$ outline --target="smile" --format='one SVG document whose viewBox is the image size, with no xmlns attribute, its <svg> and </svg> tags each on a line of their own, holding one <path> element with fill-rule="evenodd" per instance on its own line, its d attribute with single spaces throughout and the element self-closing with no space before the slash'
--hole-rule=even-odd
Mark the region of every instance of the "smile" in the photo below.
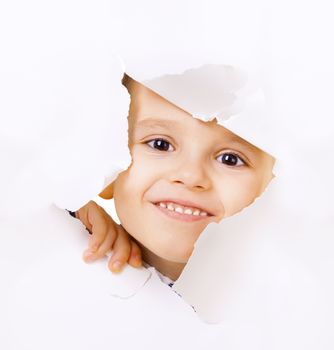
<svg viewBox="0 0 334 350">
<path fill-rule="evenodd" d="M 212 215 L 208 213 L 197 208 L 184 206 L 177 203 L 171 202 L 157 202 L 159 203 L 155 203 L 155 205 L 161 212 L 170 217 L 179 220 L 189 222 L 199 221 L 205 219 L 206 219 Z"/>
</svg>

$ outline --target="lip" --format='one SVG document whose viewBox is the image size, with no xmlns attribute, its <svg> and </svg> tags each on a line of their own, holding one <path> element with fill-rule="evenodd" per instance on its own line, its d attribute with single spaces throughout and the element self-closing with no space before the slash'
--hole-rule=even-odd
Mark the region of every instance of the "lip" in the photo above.
<svg viewBox="0 0 334 350">
<path fill-rule="evenodd" d="M 175 199 L 170 198 L 166 199 L 162 199 L 156 200 L 153 202 L 151 202 L 161 213 L 169 217 L 180 221 L 189 222 L 193 222 L 202 221 L 210 219 L 214 216 L 211 212 L 202 206 L 190 201 Z M 161 202 L 167 202 L 165 203 L 171 202 L 186 207 L 190 207 L 198 209 L 207 213 L 209 215 L 203 216 L 197 216 L 180 213 L 173 211 L 171 211 L 158 205 Z"/>
<path fill-rule="evenodd" d="M 206 220 L 211 219 L 212 215 L 202 216 L 197 216 L 179 213 L 174 211 L 171 211 L 158 205 L 159 201 L 155 203 L 151 203 L 154 207 L 162 213 L 170 218 L 186 222 L 194 222 Z M 183 205 L 179 202 L 173 202 L 179 204 Z M 165 202 L 165 201 L 166 200 L 162 201 Z"/>
<path fill-rule="evenodd" d="M 208 214 L 207 217 L 213 216 L 212 212 L 209 210 L 200 205 L 190 201 L 186 201 L 177 199 L 167 198 L 169 199 L 160 199 L 153 202 L 152 202 L 155 206 L 157 203 L 164 202 L 171 202 L 186 207 L 190 207 L 198 209 L 207 213 Z"/>
</svg>

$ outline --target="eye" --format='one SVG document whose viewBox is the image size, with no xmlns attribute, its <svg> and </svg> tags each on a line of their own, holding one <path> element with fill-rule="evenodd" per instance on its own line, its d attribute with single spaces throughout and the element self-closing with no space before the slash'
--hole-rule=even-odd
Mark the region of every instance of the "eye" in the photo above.
<svg viewBox="0 0 334 350">
<path fill-rule="evenodd" d="M 230 152 L 227 152 L 222 154 L 216 159 L 221 159 L 220 163 L 227 165 L 227 166 L 236 167 L 246 165 L 245 161 L 235 154 Z"/>
<path fill-rule="evenodd" d="M 149 145 L 149 147 L 156 149 L 160 151 L 165 151 L 169 152 L 173 150 L 174 150 L 173 146 L 167 141 L 161 138 L 156 138 L 158 139 L 154 139 L 147 142 L 145 143 Z M 170 149 L 171 148 L 173 149 Z"/>
</svg>

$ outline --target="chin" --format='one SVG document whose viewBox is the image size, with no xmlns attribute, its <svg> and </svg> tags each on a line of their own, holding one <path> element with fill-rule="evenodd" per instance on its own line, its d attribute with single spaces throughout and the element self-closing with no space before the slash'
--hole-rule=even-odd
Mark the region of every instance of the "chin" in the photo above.
<svg viewBox="0 0 334 350">
<path fill-rule="evenodd" d="M 188 261 L 193 251 L 193 247 L 191 250 L 187 249 L 181 252 L 175 252 L 175 247 L 171 247 L 169 251 L 160 252 L 156 252 L 155 254 L 167 261 L 175 263 L 186 264 Z M 170 253 L 173 252 L 172 254 Z"/>
</svg>

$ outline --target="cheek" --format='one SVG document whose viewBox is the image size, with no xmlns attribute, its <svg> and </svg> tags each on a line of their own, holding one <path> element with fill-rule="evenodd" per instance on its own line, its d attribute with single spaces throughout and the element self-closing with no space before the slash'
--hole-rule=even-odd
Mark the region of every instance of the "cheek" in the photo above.
<svg viewBox="0 0 334 350">
<path fill-rule="evenodd" d="M 142 224 L 143 218 L 142 209 L 143 201 L 146 191 L 149 189 L 153 182 L 152 177 L 145 167 L 135 162 L 133 162 L 129 169 L 119 175 L 114 184 L 114 197 L 116 212 L 122 224 L 127 231 L 135 236 L 137 226 Z"/>
<path fill-rule="evenodd" d="M 128 169 L 120 174 L 117 179 L 115 183 L 114 196 L 116 200 L 117 195 L 123 199 L 140 196 L 145 190 L 149 184 L 151 171 L 144 162 L 136 160 L 136 158 L 133 158 L 131 165 Z"/>
<path fill-rule="evenodd" d="M 231 176 L 225 178 L 224 181 L 220 181 L 218 187 L 218 191 L 220 200 L 225 209 L 225 213 L 224 217 L 228 217 L 233 215 L 239 212 L 243 209 L 251 204 L 258 196 L 261 185 L 257 178 L 251 174 L 247 174 L 243 175 Z"/>
<path fill-rule="evenodd" d="M 121 224 L 127 232 L 133 235 L 134 229 L 137 223 L 138 212 L 136 202 L 137 204 L 135 189 L 131 180 L 131 173 L 128 169 L 125 173 L 120 174 L 114 184 L 114 200 L 116 212 Z M 131 198 L 131 200 L 128 199 Z"/>
</svg>

